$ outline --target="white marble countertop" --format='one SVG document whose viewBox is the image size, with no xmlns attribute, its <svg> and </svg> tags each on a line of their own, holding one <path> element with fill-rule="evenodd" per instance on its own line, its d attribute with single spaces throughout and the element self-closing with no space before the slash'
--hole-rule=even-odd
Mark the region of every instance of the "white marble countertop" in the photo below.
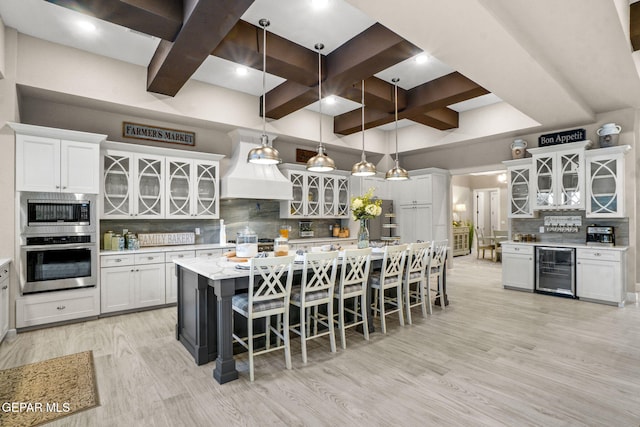
<svg viewBox="0 0 640 427">
<path fill-rule="evenodd" d="M 0 267 L 5 266 L 3 265 L 10 263 L 8 262 L 12 262 L 12 258 L 0 258 Z"/>
<path fill-rule="evenodd" d="M 321 237 L 290 239 L 289 243 L 293 244 L 310 243 L 310 244 L 324 242 L 335 242 L 340 243 L 340 242 L 357 240 L 357 236 L 346 238 L 330 237 L 326 237 L 320 238 Z"/>
<path fill-rule="evenodd" d="M 144 247 L 137 250 L 130 250 L 126 249 L 122 251 L 106 250 L 101 250 L 99 255 L 108 255 L 131 254 L 139 253 L 158 252 L 169 252 L 191 250 L 223 249 L 228 249 L 235 248 L 235 244 L 231 243 L 227 243 L 222 245 L 215 243 L 217 244 L 205 244 L 183 245 L 162 246 L 150 247 Z"/>
<path fill-rule="evenodd" d="M 611 250 L 624 251 L 628 250 L 628 246 L 616 246 L 612 247 L 606 246 L 589 246 L 585 244 L 573 243 L 566 243 L 544 242 L 539 241 L 533 242 L 503 241 L 499 244 L 504 245 L 512 244 L 523 245 L 535 246 L 558 247 L 566 247 L 573 248 L 590 249 Z"/>
<path fill-rule="evenodd" d="M 218 280 L 244 277 L 248 277 L 250 272 L 248 269 L 237 269 L 236 265 L 245 263 L 230 262 L 226 257 L 213 258 L 215 259 L 197 258 L 193 258 L 177 259 L 173 262 L 187 269 L 207 278 L 214 280 Z M 372 253 L 371 260 L 378 260 L 383 258 L 383 254 L 378 251 Z M 294 270 L 301 270 L 304 266 L 296 261 L 294 265 Z"/>
</svg>

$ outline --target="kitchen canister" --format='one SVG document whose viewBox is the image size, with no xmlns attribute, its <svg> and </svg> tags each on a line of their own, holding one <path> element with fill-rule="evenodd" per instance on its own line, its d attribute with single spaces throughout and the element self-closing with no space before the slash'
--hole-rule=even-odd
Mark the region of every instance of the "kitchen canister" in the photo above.
<svg viewBox="0 0 640 427">
<path fill-rule="evenodd" d="M 621 126 L 614 123 L 607 123 L 597 130 L 597 134 L 599 137 L 599 146 L 604 148 L 614 146 L 618 144 L 619 135 L 621 131 Z"/>
<path fill-rule="evenodd" d="M 521 159 L 525 157 L 526 151 L 527 143 L 525 140 L 521 139 L 516 139 L 511 143 L 512 157 L 514 159 Z"/>
</svg>

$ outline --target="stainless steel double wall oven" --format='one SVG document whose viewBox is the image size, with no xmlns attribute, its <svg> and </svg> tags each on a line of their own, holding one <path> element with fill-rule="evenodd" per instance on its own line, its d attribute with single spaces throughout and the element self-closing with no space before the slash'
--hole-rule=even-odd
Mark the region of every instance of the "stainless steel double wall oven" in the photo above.
<svg viewBox="0 0 640 427">
<path fill-rule="evenodd" d="M 22 192 L 20 196 L 20 281 L 22 294 L 97 286 L 97 257 L 96 230 L 97 226 L 96 207 L 96 195 L 61 193 L 44 193 Z"/>
</svg>

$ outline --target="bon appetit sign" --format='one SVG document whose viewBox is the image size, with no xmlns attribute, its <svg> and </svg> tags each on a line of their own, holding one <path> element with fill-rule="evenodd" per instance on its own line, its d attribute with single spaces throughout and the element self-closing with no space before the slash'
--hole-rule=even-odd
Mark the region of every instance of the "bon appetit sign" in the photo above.
<svg viewBox="0 0 640 427">
<path fill-rule="evenodd" d="M 574 142 L 586 140 L 586 133 L 585 129 L 575 129 L 573 130 L 565 131 L 542 135 L 539 138 L 538 146 L 541 147 L 561 144 Z"/>
<path fill-rule="evenodd" d="M 195 144 L 195 133 L 193 132 L 158 127 L 139 124 L 127 122 L 123 122 L 123 137 L 147 140 L 170 143 L 175 143 L 194 146 Z"/>
</svg>

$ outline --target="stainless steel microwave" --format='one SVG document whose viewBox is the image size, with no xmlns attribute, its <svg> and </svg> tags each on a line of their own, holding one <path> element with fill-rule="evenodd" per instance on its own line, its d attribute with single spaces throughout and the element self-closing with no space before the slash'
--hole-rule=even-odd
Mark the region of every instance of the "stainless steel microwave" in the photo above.
<svg viewBox="0 0 640 427">
<path fill-rule="evenodd" d="M 95 233 L 97 224 L 96 211 L 96 195 L 61 193 L 47 193 L 21 192 L 20 197 L 20 223 L 22 236 L 65 235 Z"/>
</svg>

